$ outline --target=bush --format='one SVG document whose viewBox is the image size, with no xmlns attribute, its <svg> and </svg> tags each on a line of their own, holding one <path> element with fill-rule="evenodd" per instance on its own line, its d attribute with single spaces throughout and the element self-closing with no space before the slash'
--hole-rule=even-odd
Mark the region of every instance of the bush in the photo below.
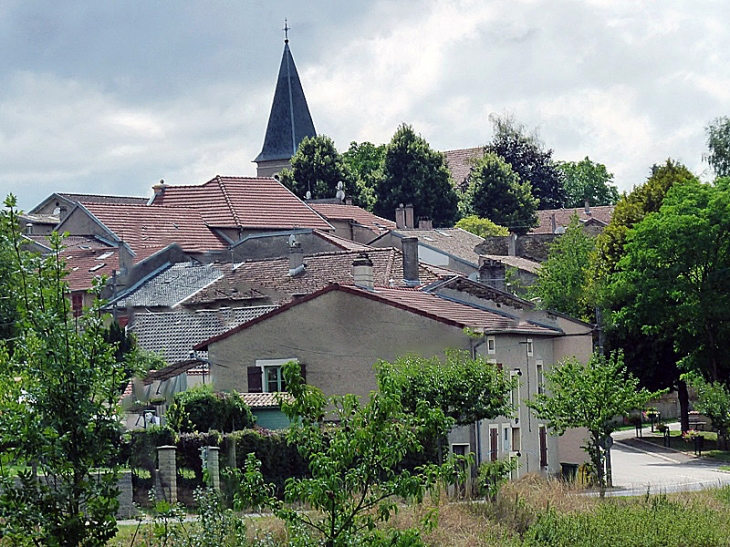
<svg viewBox="0 0 730 547">
<path fill-rule="evenodd" d="M 250 409 L 245 403 L 242 397 L 237 392 L 223 393 L 214 393 L 211 385 L 201 385 L 176 394 L 172 404 L 166 413 L 168 425 L 176 431 L 183 433 L 206 432 L 213 430 L 228 432 L 244 429 L 253 425 L 254 419 Z"/>
</svg>

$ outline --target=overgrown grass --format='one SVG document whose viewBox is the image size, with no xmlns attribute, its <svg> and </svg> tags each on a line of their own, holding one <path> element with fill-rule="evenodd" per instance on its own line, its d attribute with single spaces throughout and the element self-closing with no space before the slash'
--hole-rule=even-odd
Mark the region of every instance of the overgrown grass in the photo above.
<svg viewBox="0 0 730 547">
<path fill-rule="evenodd" d="M 579 490 L 558 480 L 547 480 L 536 475 L 528 475 L 519 480 L 506 484 L 493 503 L 481 500 L 463 501 L 450 501 L 443 495 L 419 505 L 403 507 L 387 525 L 400 529 L 409 528 L 434 506 L 438 508 L 438 527 L 424 536 L 425 544 L 434 547 L 469 547 L 490 546 L 501 547 L 568 546 L 614 547 L 619 546 L 730 546 L 730 487 L 691 493 L 647 495 L 635 498 L 600 498 L 586 496 Z M 286 532 L 281 522 L 271 518 L 246 518 L 249 545 L 273 547 L 286 545 Z M 130 546 L 135 527 L 121 527 L 118 537 L 108 545 L 116 547 Z M 149 525 L 139 533 L 134 546 L 158 545 L 149 542 Z"/>
</svg>

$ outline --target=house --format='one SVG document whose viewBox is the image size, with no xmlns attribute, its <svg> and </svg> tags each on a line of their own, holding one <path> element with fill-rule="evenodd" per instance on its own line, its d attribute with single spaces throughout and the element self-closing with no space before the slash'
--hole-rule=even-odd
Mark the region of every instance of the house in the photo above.
<svg viewBox="0 0 730 547">
<path fill-rule="evenodd" d="M 474 161 L 484 156 L 484 146 L 481 147 L 475 147 L 464 149 L 451 150 L 443 152 L 447 166 L 452 175 L 452 179 L 456 188 L 462 191 L 466 190 Z"/>
<path fill-rule="evenodd" d="M 360 207 L 345 203 L 325 203 L 313 201 L 308 201 L 308 205 L 335 227 L 335 234 L 346 239 L 362 243 L 368 243 L 382 234 L 397 227 L 395 222 L 378 216 Z"/>
<path fill-rule="evenodd" d="M 373 365 L 381 359 L 391 360 L 408 353 L 425 356 L 443 356 L 446 349 L 464 350 L 500 364 L 505 373 L 518 378 L 520 384 L 511 395 L 519 408 L 515 416 L 455 429 L 450 438 L 453 450 L 474 452 L 478 462 L 498 457 L 518 457 L 521 473 L 537 471 L 559 473 L 561 458 L 558 439 L 548 434 L 544 424 L 532 416 L 523 401 L 541 387 L 541 375 L 563 357 L 574 355 L 586 360 L 592 349 L 592 326 L 570 324 L 571 333 L 545 315 L 530 316 L 529 304 L 499 291 L 500 299 L 491 304 L 472 295 L 460 299 L 446 293 L 454 287 L 432 288 L 448 284 L 448 280 L 435 281 L 430 291 L 375 286 L 368 256 L 356 258 L 353 264 L 355 285 L 332 284 L 314 293 L 294 300 L 268 313 L 197 345 L 195 350 L 208 351 L 212 381 L 216 389 L 271 392 L 285 389 L 281 376 L 281 364 L 295 359 L 304 367 L 307 382 L 320 388 L 328 395 L 349 393 L 364 396 L 377 387 Z M 477 339 L 467 334 L 465 329 L 478 334 Z"/>
</svg>

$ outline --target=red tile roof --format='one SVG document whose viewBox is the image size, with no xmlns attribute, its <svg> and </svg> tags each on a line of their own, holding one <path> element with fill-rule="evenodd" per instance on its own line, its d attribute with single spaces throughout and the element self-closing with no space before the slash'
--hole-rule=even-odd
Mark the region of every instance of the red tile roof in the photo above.
<svg viewBox="0 0 730 547">
<path fill-rule="evenodd" d="M 93 285 L 95 279 L 104 276 L 111 277 L 114 270 L 120 271 L 118 249 L 110 247 L 85 250 L 74 248 L 68 248 L 63 250 L 60 255 L 65 262 L 68 273 L 66 280 L 71 291 L 89 290 Z"/>
<path fill-rule="evenodd" d="M 536 234 L 548 234 L 553 233 L 552 228 L 552 216 L 555 215 L 556 226 L 561 227 L 567 227 L 573 215 L 577 214 L 580 220 L 584 222 L 593 219 L 603 224 L 608 224 L 612 217 L 615 206 L 596 206 L 590 208 L 590 214 L 586 214 L 585 207 L 577 208 L 546 210 L 541 210 L 537 211 L 539 225 L 530 232 Z"/>
<path fill-rule="evenodd" d="M 218 176 L 201 185 L 166 186 L 163 193 L 153 198 L 152 206 L 189 206 L 200 210 L 207 224 L 213 227 L 238 227 L 252 229 L 285 229 L 294 227 L 318 229 L 330 231 L 333 227 L 279 182 L 271 178 L 237 177 L 227 177 Z"/>
<path fill-rule="evenodd" d="M 202 252 L 210 250 L 222 250 L 228 247 L 225 241 L 214 234 L 206 225 L 199 210 L 193 208 L 179 207 L 147 206 L 118 204 L 114 205 L 96 204 L 88 204 L 83 206 L 122 241 L 128 244 L 137 255 L 137 261 L 173 243 L 178 243 L 183 250 L 189 252 Z"/>
<path fill-rule="evenodd" d="M 373 247 L 344 238 L 338 236 L 330 232 L 325 232 L 318 230 L 314 230 L 313 234 L 317 237 L 329 242 L 343 250 L 354 251 L 368 251 L 373 248 Z"/>
<path fill-rule="evenodd" d="M 377 233 L 381 233 L 389 229 L 395 229 L 397 225 L 393 221 L 380 217 L 360 207 L 352 205 L 327 203 L 309 203 L 310 207 L 313 209 L 327 220 L 352 221 L 363 226 L 370 228 Z"/>
<path fill-rule="evenodd" d="M 414 289 L 394 289 L 378 288 L 373 291 L 331 283 L 326 288 L 285 305 L 195 346 L 194 350 L 207 350 L 210 344 L 226 338 L 247 328 L 264 321 L 273 316 L 286 312 L 293 307 L 317 298 L 331 291 L 340 291 L 379 302 L 460 328 L 469 328 L 482 330 L 486 333 L 517 333 L 554 336 L 562 333 L 562 331 L 523 321 L 517 318 L 499 314 L 477 307 L 452 301 L 434 294 Z"/>
<path fill-rule="evenodd" d="M 473 160 L 482 156 L 484 149 L 483 147 L 474 147 L 476 148 L 460 149 L 447 151 L 443 152 L 446 158 L 446 162 L 447 166 L 451 172 L 453 181 L 457 187 L 465 185 L 470 174 Z"/>
</svg>

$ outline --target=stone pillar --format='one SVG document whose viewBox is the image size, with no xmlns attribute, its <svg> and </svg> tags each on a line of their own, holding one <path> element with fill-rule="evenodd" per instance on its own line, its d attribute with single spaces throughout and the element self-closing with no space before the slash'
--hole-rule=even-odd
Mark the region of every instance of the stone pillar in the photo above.
<svg viewBox="0 0 730 547">
<path fill-rule="evenodd" d="M 132 474 L 131 470 L 122 470 L 119 474 L 118 482 L 119 494 L 119 507 L 117 511 L 117 519 L 129 519 L 134 517 L 137 513 L 133 502 L 133 497 Z"/>
<path fill-rule="evenodd" d="M 177 503 L 177 485 L 176 462 L 176 446 L 161 446 L 157 447 L 158 455 L 158 467 L 156 483 L 156 495 L 158 499 L 162 499 L 172 504 Z"/>
<path fill-rule="evenodd" d="M 208 453 L 207 458 L 207 467 L 213 490 L 220 491 L 220 474 L 219 459 L 220 447 L 210 446 L 206 448 Z"/>
</svg>

